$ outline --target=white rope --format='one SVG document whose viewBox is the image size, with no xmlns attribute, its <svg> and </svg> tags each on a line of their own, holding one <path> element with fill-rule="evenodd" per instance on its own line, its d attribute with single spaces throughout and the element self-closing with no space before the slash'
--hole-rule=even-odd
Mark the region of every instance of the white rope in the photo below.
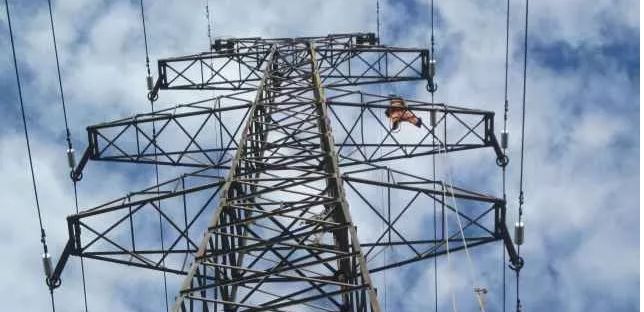
<svg viewBox="0 0 644 312">
<path fill-rule="evenodd" d="M 446 187 L 445 182 L 441 183 L 442 197 L 441 202 L 442 208 L 442 215 L 444 227 L 443 228 L 443 236 L 445 240 L 446 247 L 447 265 L 448 272 L 451 273 L 451 261 L 449 241 L 449 225 L 446 212 L 445 214 L 445 200 L 447 196 L 446 191 Z M 438 152 L 440 157 L 442 151 L 445 160 L 447 159 L 446 124 L 447 113 L 447 109 L 445 105 L 445 116 L 443 122 L 445 123 L 443 144 L 439 145 L 443 147 L 442 150 L 440 146 Z M 452 304 L 452 312 L 457 312 L 458 311 L 456 303 L 456 299 L 454 290 L 450 282 L 450 279 L 448 275 L 447 281 L 450 292 Z M 448 165 L 445 161 L 444 166 Z"/>
<path fill-rule="evenodd" d="M 474 291 L 477 302 L 479 305 L 480 311 L 485 312 L 484 303 L 480 291 L 478 291 L 475 270 L 471 255 L 468 248 L 467 242 L 465 238 L 462 222 L 460 217 L 459 210 L 454 194 L 454 190 L 453 185 L 454 184 L 451 172 L 447 155 L 446 146 L 447 142 L 444 142 L 445 149 L 443 154 L 444 160 L 444 173 L 445 179 L 451 189 L 450 195 L 455 213 L 457 222 L 459 229 L 460 234 L 464 247 L 468 262 L 470 278 L 472 282 L 472 286 Z M 447 121 L 447 115 L 445 115 L 444 120 L 445 124 Z M 447 185 L 443 189 L 443 193 L 445 193 L 445 188 Z M 448 253 L 448 262 L 449 260 L 449 251 Z M 449 245 L 447 246 L 448 250 L 449 250 Z"/>
</svg>

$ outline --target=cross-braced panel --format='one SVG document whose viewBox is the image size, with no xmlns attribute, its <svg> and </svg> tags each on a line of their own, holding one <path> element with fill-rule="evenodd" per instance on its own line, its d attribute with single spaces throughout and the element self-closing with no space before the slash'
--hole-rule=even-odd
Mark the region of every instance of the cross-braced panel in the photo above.
<svg viewBox="0 0 644 312">
<path fill-rule="evenodd" d="M 425 49 L 415 49 L 388 47 L 379 45 L 375 38 L 360 40 L 370 34 L 348 34 L 346 35 L 330 35 L 326 37 L 304 38 L 288 38 L 265 40 L 260 38 L 230 39 L 220 43 L 214 51 L 193 55 L 159 60 L 159 88 L 164 89 L 177 89 L 256 90 L 262 77 L 262 69 L 269 52 L 267 44 L 280 44 L 282 52 L 290 48 L 297 51 L 302 44 L 311 44 L 316 50 L 317 68 L 323 87 L 335 87 L 377 83 L 410 81 L 429 78 L 429 52 Z M 297 78 L 298 71 L 286 71 L 280 73 L 284 79 Z M 292 64 L 298 63 L 296 59 L 286 60 Z M 293 54 L 289 57 L 297 57 Z"/>
<path fill-rule="evenodd" d="M 201 169 L 140 191 L 130 193 L 123 197 L 72 216 L 68 218 L 70 233 L 70 239 L 73 243 L 71 253 L 83 257 L 180 274 L 186 274 L 193 257 L 203 236 L 203 230 L 207 225 L 214 211 L 214 206 L 219 198 L 224 179 L 216 169 Z"/>
<path fill-rule="evenodd" d="M 389 96 L 368 94 L 347 86 L 428 79 L 428 50 L 385 47 L 371 34 L 342 34 L 319 37 L 266 39 L 248 38 L 215 41 L 212 52 L 158 61 L 160 77 L 151 95 L 160 89 L 215 89 L 218 96 L 150 113 L 88 127 L 89 147 L 83 159 L 195 167 L 181 176 L 68 217 L 69 239 L 61 260 L 49 282 L 56 284 L 69 254 L 185 276 L 173 311 L 379 311 L 379 304 L 370 274 L 465 248 L 503 239 L 513 262 L 517 259 L 505 225 L 505 201 L 394 169 L 393 164 L 423 156 L 482 148 L 493 148 L 498 161 L 506 161 L 494 135 L 493 113 Z M 395 101 L 404 101 L 408 114 L 419 121 L 413 131 L 393 131 L 387 113 Z M 384 261 L 376 260 L 385 248 L 389 254 Z"/>
<path fill-rule="evenodd" d="M 370 272 L 376 272 L 413 263 L 447 253 L 475 246 L 502 239 L 501 226 L 504 222 L 505 208 L 503 200 L 486 195 L 470 191 L 439 181 L 432 180 L 386 167 L 368 164 L 353 168 L 343 174 L 343 178 L 354 216 L 364 253 Z M 387 256 L 382 256 L 386 250 Z"/>
<path fill-rule="evenodd" d="M 228 310 L 277 311 L 369 311 L 378 305 L 350 216 L 341 183 L 321 88 L 313 54 L 304 43 L 301 49 L 278 50 L 270 62 L 255 105 L 251 109 L 251 116 L 243 133 L 240 148 L 224 188 L 225 194 L 196 256 L 196 260 L 182 287 L 175 307 L 176 311 Z M 289 70 L 301 78 L 289 78 L 287 88 L 279 81 L 281 68 Z M 308 59 L 305 62 L 283 62 L 294 59 Z"/>
<path fill-rule="evenodd" d="M 492 148 L 498 157 L 502 156 L 494 135 L 493 112 L 449 106 L 405 99 L 410 111 L 424 121 L 418 130 L 394 132 L 385 113 L 392 97 L 335 88 L 330 88 L 326 100 L 332 126 L 335 145 L 340 158 L 340 166 L 347 166 L 411 158 L 481 148 Z M 248 114 L 252 99 L 248 99 L 249 92 L 239 92 L 232 95 L 220 96 L 184 105 L 180 105 L 153 113 L 144 114 L 88 127 L 93 160 L 113 161 L 182 166 L 229 168 L 230 162 L 238 147 L 241 127 Z M 308 147 L 305 142 L 301 147 Z M 286 89 L 287 83 L 281 85 Z"/>
</svg>

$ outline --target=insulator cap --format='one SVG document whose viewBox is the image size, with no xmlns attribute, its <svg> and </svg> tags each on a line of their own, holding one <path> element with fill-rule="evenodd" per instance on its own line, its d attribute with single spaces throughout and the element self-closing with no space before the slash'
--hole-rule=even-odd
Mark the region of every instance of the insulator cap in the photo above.
<svg viewBox="0 0 644 312">
<path fill-rule="evenodd" d="M 436 60 L 434 59 L 430 59 L 429 64 L 429 73 L 430 77 L 434 77 L 436 73 Z"/>
<path fill-rule="evenodd" d="M 508 147 L 509 136 L 509 132 L 505 130 L 501 132 L 501 146 L 503 149 L 507 149 Z"/>
<path fill-rule="evenodd" d="M 152 76 L 147 76 L 146 78 L 147 86 L 147 90 L 150 91 L 153 89 L 153 80 Z"/>
<path fill-rule="evenodd" d="M 71 148 L 66 151 L 67 156 L 68 164 L 71 169 L 75 169 L 76 165 L 75 154 L 74 155 L 75 150 L 72 148 Z"/>
<path fill-rule="evenodd" d="M 49 278 L 53 272 L 52 267 L 53 269 L 51 257 L 48 253 L 44 253 L 42 257 L 43 267 L 46 279 L 47 278 Z"/>
<path fill-rule="evenodd" d="M 437 114 L 436 110 L 430 110 L 430 124 L 432 128 L 436 126 L 437 124 Z"/>
<path fill-rule="evenodd" d="M 356 37 L 356 44 L 359 45 L 374 45 L 378 43 L 379 37 L 378 39 L 374 33 L 368 33 L 366 34 L 361 34 Z"/>
<path fill-rule="evenodd" d="M 517 222 L 515 225 L 515 231 L 514 236 L 515 244 L 518 246 L 522 245 L 524 241 L 524 223 L 522 222 Z"/>
<path fill-rule="evenodd" d="M 214 43 L 214 44 L 211 45 L 211 48 L 219 52 L 231 52 L 233 51 L 235 42 L 231 40 L 220 39 L 216 39 Z"/>
</svg>

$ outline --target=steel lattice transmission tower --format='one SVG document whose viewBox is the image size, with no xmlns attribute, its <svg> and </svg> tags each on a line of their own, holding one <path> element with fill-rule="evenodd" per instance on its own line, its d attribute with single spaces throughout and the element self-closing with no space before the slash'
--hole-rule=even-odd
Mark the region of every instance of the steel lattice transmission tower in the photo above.
<svg viewBox="0 0 644 312">
<path fill-rule="evenodd" d="M 154 112 L 88 127 L 89 145 L 73 177 L 79 178 L 88 160 L 157 164 L 189 168 L 176 178 L 68 217 L 69 241 L 48 283 L 53 287 L 60 285 L 60 275 L 70 255 L 178 274 L 183 280 L 172 311 L 380 311 L 372 274 L 457 250 L 503 239 L 514 264 L 520 264 L 505 226 L 505 201 L 395 169 L 391 163 L 411 162 L 423 156 L 480 148 L 491 148 L 501 161 L 504 156 L 495 138 L 492 112 L 405 100 L 412 113 L 428 118 L 420 128 L 400 133 L 392 133 L 384 113 L 392 98 L 365 92 L 357 87 L 372 84 L 424 81 L 430 79 L 429 54 L 425 49 L 394 48 L 381 45 L 375 35 L 358 33 L 318 37 L 269 39 L 255 38 L 217 40 L 210 52 L 158 61 L 159 77 L 149 97 L 155 100 L 159 89 L 192 90 L 215 90 L 216 96 Z M 407 223 L 427 217 L 430 203 L 439 202 L 440 222 L 424 231 L 411 230 Z M 373 261 L 385 247 L 393 251 L 386 261 Z M 464 220 L 463 237 L 453 224 L 455 216 Z M 460 210 L 447 197 L 463 202 Z M 359 235 L 356 225 L 365 230 L 364 236 Z M 380 230 L 369 225 L 382 222 Z"/>
</svg>

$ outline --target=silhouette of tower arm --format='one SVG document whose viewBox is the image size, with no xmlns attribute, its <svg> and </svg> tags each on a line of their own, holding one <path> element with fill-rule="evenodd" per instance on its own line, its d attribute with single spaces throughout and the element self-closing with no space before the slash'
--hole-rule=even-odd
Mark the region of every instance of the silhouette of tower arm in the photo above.
<svg viewBox="0 0 644 312">
<path fill-rule="evenodd" d="M 280 39 L 264 40 L 258 38 L 242 39 L 229 39 L 212 52 L 203 53 L 187 56 L 162 59 L 158 62 L 159 79 L 158 77 L 159 89 L 182 89 L 186 90 L 203 89 L 234 90 L 255 90 L 262 78 L 261 67 L 266 60 L 268 53 L 267 44 L 273 42 L 280 44 L 288 44 L 295 41 L 304 42 L 313 42 L 316 46 L 315 50 L 318 70 L 323 87 L 336 87 L 377 83 L 422 80 L 429 79 L 428 65 L 429 52 L 425 49 L 394 48 L 377 45 L 375 40 L 363 39 L 371 34 L 346 34 L 315 38 Z M 295 70 L 287 70 L 279 74 L 286 78 L 295 77 L 300 73 Z"/>
<path fill-rule="evenodd" d="M 158 164 L 175 166 L 228 168 L 238 144 L 239 133 L 250 107 L 252 101 L 244 98 L 248 92 L 236 92 L 236 93 L 176 106 L 153 113 L 140 114 L 130 117 L 87 127 L 90 150 L 90 158 L 94 160 Z M 157 128 L 153 132 L 153 122 Z"/>
<path fill-rule="evenodd" d="M 211 167 L 228 169 L 233 156 L 239 144 L 238 140 L 252 101 L 240 97 L 250 92 L 245 91 L 230 95 L 226 95 L 177 106 L 153 113 L 143 114 L 87 127 L 89 141 L 91 160 L 142 163 L 206 168 Z M 503 156 L 494 134 L 494 112 L 406 100 L 414 113 L 420 116 L 434 115 L 436 120 L 434 124 L 427 122 L 411 133 L 392 133 L 385 113 L 391 98 L 355 91 L 332 88 L 333 95 L 326 99 L 330 120 L 334 127 L 334 144 L 340 156 L 340 166 L 352 166 L 368 162 L 372 163 L 432 155 L 445 151 L 452 152 L 491 147 L 498 157 Z M 435 135 L 447 122 L 450 129 L 444 144 L 442 135 Z M 154 122 L 157 127 L 155 136 L 151 128 Z M 313 146 L 304 142 L 300 145 L 307 148 Z M 367 128 L 361 124 L 368 121 Z"/>
</svg>

